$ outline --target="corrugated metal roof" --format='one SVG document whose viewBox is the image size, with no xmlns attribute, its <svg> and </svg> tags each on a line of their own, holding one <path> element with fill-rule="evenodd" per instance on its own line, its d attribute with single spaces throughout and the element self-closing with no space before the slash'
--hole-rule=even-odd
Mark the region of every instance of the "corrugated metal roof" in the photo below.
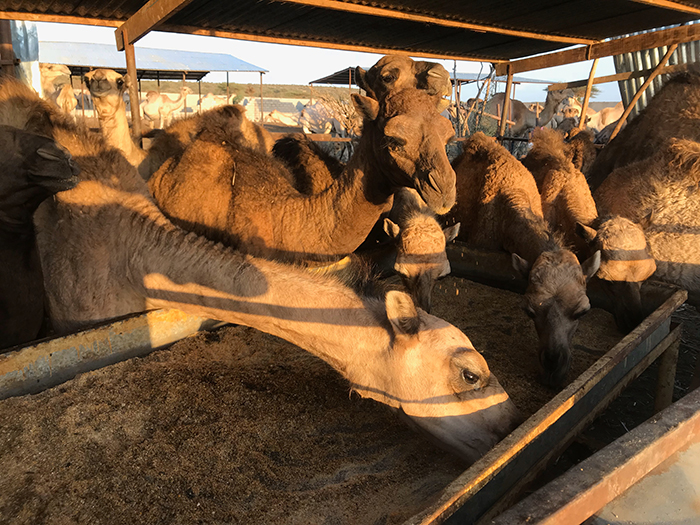
<svg viewBox="0 0 700 525">
<path fill-rule="evenodd" d="M 198 80 L 211 71 L 250 72 L 268 72 L 266 70 L 227 54 L 167 50 L 135 46 L 136 63 L 139 78 L 181 79 L 184 72 L 189 80 Z M 69 66 L 74 74 L 79 75 L 92 68 L 109 68 L 120 72 L 124 71 L 124 55 L 115 46 L 103 44 L 39 41 L 39 62 L 63 64 Z"/>
<path fill-rule="evenodd" d="M 485 80 L 488 75 L 486 75 L 475 73 L 464 73 L 456 72 L 456 80 L 463 82 L 469 82 Z M 555 81 L 549 80 L 538 79 L 516 75 L 513 75 L 513 82 L 518 83 L 547 84 L 547 85 L 555 83 Z M 506 76 L 497 76 L 492 80 L 499 82 L 506 82 L 507 78 Z M 451 77 L 454 82 L 455 75 L 452 73 Z"/>
<path fill-rule="evenodd" d="M 348 67 L 325 77 L 309 82 L 311 84 L 322 84 L 345 85 L 357 85 L 355 78 L 355 67 Z M 456 79 L 461 82 L 469 82 L 485 80 L 488 75 L 473 73 L 468 73 L 456 72 Z M 513 81 L 517 83 L 552 84 L 554 81 L 530 78 L 517 75 L 513 77 Z M 504 83 L 507 80 L 505 76 L 499 76 L 493 80 Z M 454 84 L 455 75 L 451 73 L 451 79 Z M 365 71 L 370 67 L 364 67 Z"/>
<path fill-rule="evenodd" d="M 158 30 L 233 37 L 269 41 L 381 52 L 402 51 L 418 57 L 442 57 L 496 61 L 510 60 L 566 48 L 572 43 L 537 37 L 533 33 L 560 39 L 584 39 L 590 42 L 694 20 L 699 15 L 673 9 L 673 2 L 666 2 L 663 7 L 649 5 L 641 1 L 619 0 L 506 0 L 491 2 L 476 0 L 335 0 L 321 4 L 307 0 L 194 0 L 159 26 Z M 96 23 L 124 22 L 146 3 L 142 0 L 0 0 L 0 11 L 66 17 L 89 17 Z M 525 36 L 521 34 L 500 34 L 476 30 L 466 24 L 491 27 L 506 31 L 531 32 Z M 700 0 L 680 0 L 679 5 L 699 9 Z"/>
</svg>

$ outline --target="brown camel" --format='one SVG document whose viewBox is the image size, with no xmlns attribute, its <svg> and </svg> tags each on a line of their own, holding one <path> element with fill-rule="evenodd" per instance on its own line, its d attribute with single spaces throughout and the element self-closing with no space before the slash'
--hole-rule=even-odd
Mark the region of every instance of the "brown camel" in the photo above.
<svg viewBox="0 0 700 525">
<path fill-rule="evenodd" d="M 490 249 L 505 249 L 512 254 L 513 266 L 529 279 L 524 301 L 524 310 L 533 319 L 540 341 L 539 358 L 544 371 L 543 380 L 548 385 L 562 385 L 568 371 L 571 357 L 571 339 L 578 324 L 577 320 L 591 308 L 586 293 L 586 281 L 595 275 L 600 263 L 600 253 L 596 253 L 580 265 L 573 252 L 564 248 L 559 237 L 552 233 L 543 217 L 540 198 L 535 181 L 527 169 L 504 148 L 479 131 L 465 142 L 463 152 L 454 162 L 459 200 L 450 215 L 463 224 L 458 237 L 472 245 Z"/>
<path fill-rule="evenodd" d="M 548 91 L 545 102 L 544 109 L 540 112 L 539 117 L 519 100 L 511 99 L 511 111 L 508 118 L 516 123 L 510 129 L 512 136 L 518 136 L 536 127 L 542 127 L 548 124 L 552 119 L 561 101 L 568 97 L 573 96 L 573 91 L 569 89 L 558 91 Z M 504 109 L 505 93 L 497 93 L 487 101 L 484 112 L 493 115 L 502 115 Z"/>
<path fill-rule="evenodd" d="M 9 347 L 37 339 L 44 321 L 44 289 L 39 257 L 36 246 L 33 215 L 41 202 L 58 192 L 72 188 L 78 183 L 78 170 L 67 151 L 54 143 L 51 139 L 8 126 L 1 125 L 0 130 L 0 171 L 4 174 L 0 178 L 0 271 L 0 348 Z"/>
<path fill-rule="evenodd" d="M 574 128 L 567 133 L 567 138 L 565 152 L 567 158 L 571 161 L 575 168 L 587 176 L 597 156 L 597 149 L 594 143 L 595 136 L 590 131 Z"/>
<path fill-rule="evenodd" d="M 359 67 L 355 69 L 357 85 L 365 91 L 368 97 L 380 101 L 389 94 L 408 88 L 415 88 L 425 90 L 430 96 L 435 96 L 438 100 L 445 96 L 449 96 L 452 90 L 450 76 L 443 66 L 437 63 L 422 61 L 414 61 L 409 57 L 401 55 L 388 55 L 383 57 L 367 71 Z"/>
<path fill-rule="evenodd" d="M 281 162 L 246 149 L 233 147 L 217 130 L 207 129 L 190 145 L 179 160 L 165 164 L 149 181 L 149 186 L 161 209 L 178 224 L 251 254 L 288 261 L 326 261 L 339 258 L 352 252 L 360 245 L 382 213 L 390 208 L 393 191 L 402 186 L 415 187 L 429 207 L 439 213 L 445 213 L 454 203 L 454 173 L 445 154 L 445 144 L 454 133 L 449 121 L 437 113 L 433 98 L 420 90 L 408 89 L 389 95 L 381 103 L 367 97 L 352 96 L 357 109 L 364 117 L 364 131 L 352 157 L 341 174 L 327 190 L 311 196 L 301 194 L 293 188 L 291 173 Z M 218 201 L 212 202 L 211 196 L 217 196 Z"/>
<path fill-rule="evenodd" d="M 131 136 L 126 114 L 126 107 L 123 94 L 128 90 L 129 81 L 128 76 L 120 74 L 110 69 L 96 69 L 85 74 L 83 80 L 91 94 L 94 106 L 97 111 L 101 129 L 108 144 L 122 152 L 129 163 L 137 168 L 146 160 L 147 153 L 136 144 Z"/>
<path fill-rule="evenodd" d="M 700 143 L 689 139 L 672 138 L 652 156 L 616 169 L 605 180 L 593 194 L 602 212 L 619 214 L 644 225 L 650 253 L 656 263 L 655 278 L 680 286 L 691 292 L 691 301 L 697 305 L 700 288 L 700 246 L 699 240 L 700 224 L 700 198 L 697 193 L 700 182 Z"/>
<path fill-rule="evenodd" d="M 374 296 L 358 293 L 335 279 L 244 255 L 177 228 L 166 219 L 150 198 L 144 181 L 122 155 L 107 146 L 102 137 L 76 125 L 25 86 L 8 78 L 0 82 L 0 123 L 50 136 L 70 152 L 82 170 L 78 186 L 42 203 L 34 217 L 51 320 L 57 331 L 65 333 L 105 319 L 153 308 L 177 308 L 191 314 L 255 327 L 305 348 L 338 370 L 359 394 L 400 409 L 419 426 L 471 462 L 480 456 L 519 422 L 514 406 L 467 337 L 455 327 L 418 309 L 406 293 L 392 291 Z"/>
<path fill-rule="evenodd" d="M 596 275 L 604 283 L 603 287 L 613 300 L 615 317 L 618 327 L 624 331 L 629 331 L 638 325 L 646 315 L 641 300 L 640 290 L 642 282 L 654 273 L 653 261 L 646 251 L 646 241 L 641 227 L 626 219 L 616 216 L 598 217 L 596 205 L 584 176 L 566 157 L 567 147 L 561 135 L 555 130 L 541 129 L 533 133 L 533 147 L 522 162 L 534 176 L 540 191 L 544 216 L 552 230 L 563 235 L 566 243 L 574 246 L 579 259 L 584 260 L 599 251 L 601 255 L 600 267 Z M 642 257 L 628 258 L 620 254 L 647 254 Z"/>
<path fill-rule="evenodd" d="M 700 72 L 684 72 L 670 78 L 666 83 L 649 102 L 646 108 L 625 127 L 606 147 L 601 150 L 592 167 L 588 177 L 591 188 L 595 192 L 609 174 L 615 169 L 650 157 L 662 149 L 670 138 L 683 138 L 700 141 L 700 128 L 697 124 L 700 119 Z"/>
<path fill-rule="evenodd" d="M 327 189 L 343 173 L 344 164 L 331 155 L 327 153 L 318 145 L 303 134 L 292 134 L 277 140 L 272 150 L 272 154 L 286 164 L 293 176 L 294 188 L 301 193 L 311 195 L 319 193 Z"/>
<path fill-rule="evenodd" d="M 396 250 L 394 269 L 401 277 L 406 288 L 411 294 L 418 305 L 428 313 L 431 309 L 431 296 L 435 281 L 449 274 L 451 269 L 446 252 L 446 244 L 456 238 L 460 227 L 458 223 L 443 229 L 432 211 L 427 208 L 416 191 L 408 188 L 402 188 L 395 193 L 392 209 L 388 217 L 384 219 L 384 231 L 393 239 Z"/>
</svg>

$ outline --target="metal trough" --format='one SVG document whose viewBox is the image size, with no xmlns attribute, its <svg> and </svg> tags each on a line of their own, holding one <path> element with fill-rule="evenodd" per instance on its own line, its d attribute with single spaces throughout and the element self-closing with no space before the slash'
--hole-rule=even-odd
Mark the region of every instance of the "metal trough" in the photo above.
<svg viewBox="0 0 700 525">
<path fill-rule="evenodd" d="M 686 292 L 664 285 L 650 285 L 644 288 L 644 296 L 653 306 L 653 311 L 644 321 L 585 372 L 507 437 L 486 455 L 447 486 L 435 502 L 407 521 L 405 525 L 452 523 L 486 523 L 516 502 L 527 485 L 570 444 L 573 439 L 635 378 L 657 358 L 662 358 L 660 387 L 657 391 L 657 408 L 670 404 L 680 328 L 671 326 L 671 315 L 687 298 Z M 176 311 L 155 311 L 122 319 L 103 326 L 65 337 L 41 342 L 0 356 L 0 399 L 39 391 L 67 380 L 82 372 L 94 369 L 166 346 L 199 330 L 213 327 L 220 323 L 186 315 Z M 474 251 L 457 244 L 450 246 L 449 253 L 454 274 L 495 286 L 521 291 L 525 284 L 510 268 L 510 258 L 507 254 Z M 602 295 L 591 302 L 605 303 Z"/>
</svg>

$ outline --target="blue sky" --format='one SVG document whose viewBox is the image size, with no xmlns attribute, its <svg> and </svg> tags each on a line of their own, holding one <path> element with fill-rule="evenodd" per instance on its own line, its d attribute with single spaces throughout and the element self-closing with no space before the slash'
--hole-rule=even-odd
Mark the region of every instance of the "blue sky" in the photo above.
<svg viewBox="0 0 700 525">
<path fill-rule="evenodd" d="M 322 77 L 349 66 L 371 67 L 382 55 L 297 46 L 263 43 L 199 36 L 157 32 L 152 32 L 138 42 L 136 46 L 206 52 L 227 53 L 268 70 L 263 82 L 271 84 L 307 84 L 314 79 Z M 115 44 L 113 28 L 50 23 L 37 23 L 40 40 L 100 43 Z M 555 81 L 580 80 L 588 77 L 591 65 L 590 61 L 525 73 L 524 76 Z M 522 85 L 517 86 L 515 96 L 522 101 L 545 100 L 544 85 Z M 620 96 L 616 82 L 596 86 L 602 91 L 594 101 L 620 101 Z M 258 73 L 231 73 L 231 82 L 244 83 L 259 83 Z M 600 59 L 596 76 L 615 74 L 612 58 Z M 457 61 L 457 72 L 479 72 L 482 64 L 473 62 Z M 204 79 L 215 82 L 225 81 L 225 73 L 212 73 Z M 455 63 L 451 60 L 436 60 L 452 73 Z M 475 88 L 473 92 L 469 89 L 463 90 L 463 99 L 476 93 Z M 488 64 L 483 64 L 484 71 L 488 71 Z"/>
</svg>

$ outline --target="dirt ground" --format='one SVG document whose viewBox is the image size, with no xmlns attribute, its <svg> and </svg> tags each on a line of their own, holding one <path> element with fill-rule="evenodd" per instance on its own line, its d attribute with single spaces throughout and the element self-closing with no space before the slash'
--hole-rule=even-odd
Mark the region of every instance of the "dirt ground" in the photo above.
<svg viewBox="0 0 700 525">
<path fill-rule="evenodd" d="M 227 326 L 214 332 L 198 334 L 163 350 L 83 375 L 39 394 L 0 401 L 0 522 L 11 524 L 226 524 L 397 524 L 423 509 L 467 466 L 404 425 L 392 411 L 377 403 L 349 395 L 348 384 L 325 363 L 279 339 L 245 327 Z M 433 311 L 465 331 L 521 410 L 531 414 L 556 393 L 537 383 L 536 335 L 530 319 L 522 312 L 518 295 L 449 276 L 436 287 Z M 594 309 L 582 319 L 574 344 L 572 380 L 621 338 L 609 313 Z"/>
</svg>

